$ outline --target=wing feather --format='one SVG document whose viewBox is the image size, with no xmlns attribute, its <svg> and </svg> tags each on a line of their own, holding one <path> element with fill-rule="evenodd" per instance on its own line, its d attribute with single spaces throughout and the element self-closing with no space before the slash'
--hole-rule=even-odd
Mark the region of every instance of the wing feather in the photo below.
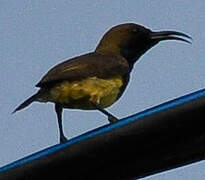
<svg viewBox="0 0 205 180">
<path fill-rule="evenodd" d="M 80 80 L 88 77 L 92 77 L 95 76 L 99 78 L 107 78 L 112 77 L 116 75 L 122 75 L 122 76 L 128 73 L 129 71 L 129 67 L 128 63 L 124 58 L 120 56 L 108 55 L 103 55 L 95 53 L 91 53 L 77 57 L 71 59 L 63 62 L 57 65 L 47 72 L 47 73 L 40 81 L 36 86 L 39 87 L 43 87 L 51 85 L 65 80 L 70 81 Z"/>
</svg>

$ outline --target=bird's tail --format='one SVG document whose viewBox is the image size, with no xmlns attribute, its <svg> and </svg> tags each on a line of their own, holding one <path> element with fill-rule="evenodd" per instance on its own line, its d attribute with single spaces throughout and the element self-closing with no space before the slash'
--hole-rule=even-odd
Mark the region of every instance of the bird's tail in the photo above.
<svg viewBox="0 0 205 180">
<path fill-rule="evenodd" d="M 37 92 L 37 93 L 33 95 L 27 99 L 15 109 L 12 113 L 12 114 L 22 109 L 23 109 L 29 105 L 33 102 L 38 99 L 41 94 L 42 93 Z"/>
</svg>

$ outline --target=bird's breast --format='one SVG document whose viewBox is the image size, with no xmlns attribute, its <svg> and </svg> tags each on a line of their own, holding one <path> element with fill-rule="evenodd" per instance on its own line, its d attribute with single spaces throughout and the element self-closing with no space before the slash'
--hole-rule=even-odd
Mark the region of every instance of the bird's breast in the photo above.
<svg viewBox="0 0 205 180">
<path fill-rule="evenodd" d="M 92 109 L 94 108 L 91 102 L 93 102 L 97 103 L 103 108 L 107 107 L 111 105 L 116 101 L 121 88 L 123 84 L 123 80 L 121 76 L 111 78 L 107 79 L 102 79 L 95 77 L 90 77 L 83 80 L 70 82 L 69 81 L 65 81 L 60 83 L 56 85 L 52 88 L 49 91 L 42 99 L 44 101 L 48 101 L 61 104 L 68 108 L 81 109 Z"/>
</svg>

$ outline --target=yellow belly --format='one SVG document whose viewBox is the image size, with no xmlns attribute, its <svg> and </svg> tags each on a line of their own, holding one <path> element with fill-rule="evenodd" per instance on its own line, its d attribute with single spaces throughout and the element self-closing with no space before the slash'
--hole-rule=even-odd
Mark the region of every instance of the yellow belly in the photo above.
<svg viewBox="0 0 205 180">
<path fill-rule="evenodd" d="M 84 80 L 70 82 L 66 81 L 60 83 L 55 86 L 46 93 L 46 96 L 42 98 L 44 102 L 45 101 L 48 101 L 62 104 L 68 107 L 69 108 L 88 109 L 92 109 L 93 107 L 91 103 L 92 102 L 98 103 L 102 108 L 108 107 L 109 106 L 113 104 L 116 100 L 120 91 L 120 87 L 122 86 L 123 82 L 122 78 L 121 77 L 117 77 L 106 79 L 102 79 L 95 77 L 90 77 Z"/>
</svg>

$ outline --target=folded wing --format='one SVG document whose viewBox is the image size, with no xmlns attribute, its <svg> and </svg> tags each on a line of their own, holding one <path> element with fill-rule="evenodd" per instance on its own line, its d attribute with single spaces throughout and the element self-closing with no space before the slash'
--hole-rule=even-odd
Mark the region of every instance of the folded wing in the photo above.
<svg viewBox="0 0 205 180">
<path fill-rule="evenodd" d="M 103 55 L 95 53 L 88 53 L 90 54 L 83 55 L 63 62 L 57 65 L 50 70 L 40 81 L 36 86 L 39 87 L 44 87 L 51 86 L 56 83 L 59 82 L 67 80 L 67 81 L 71 81 L 80 80 L 89 77 L 93 77 L 95 76 L 99 78 L 107 78 L 115 76 L 122 76 L 128 73 L 129 71 L 129 66 L 127 62 L 123 57 L 119 56 L 107 55 Z"/>
</svg>

